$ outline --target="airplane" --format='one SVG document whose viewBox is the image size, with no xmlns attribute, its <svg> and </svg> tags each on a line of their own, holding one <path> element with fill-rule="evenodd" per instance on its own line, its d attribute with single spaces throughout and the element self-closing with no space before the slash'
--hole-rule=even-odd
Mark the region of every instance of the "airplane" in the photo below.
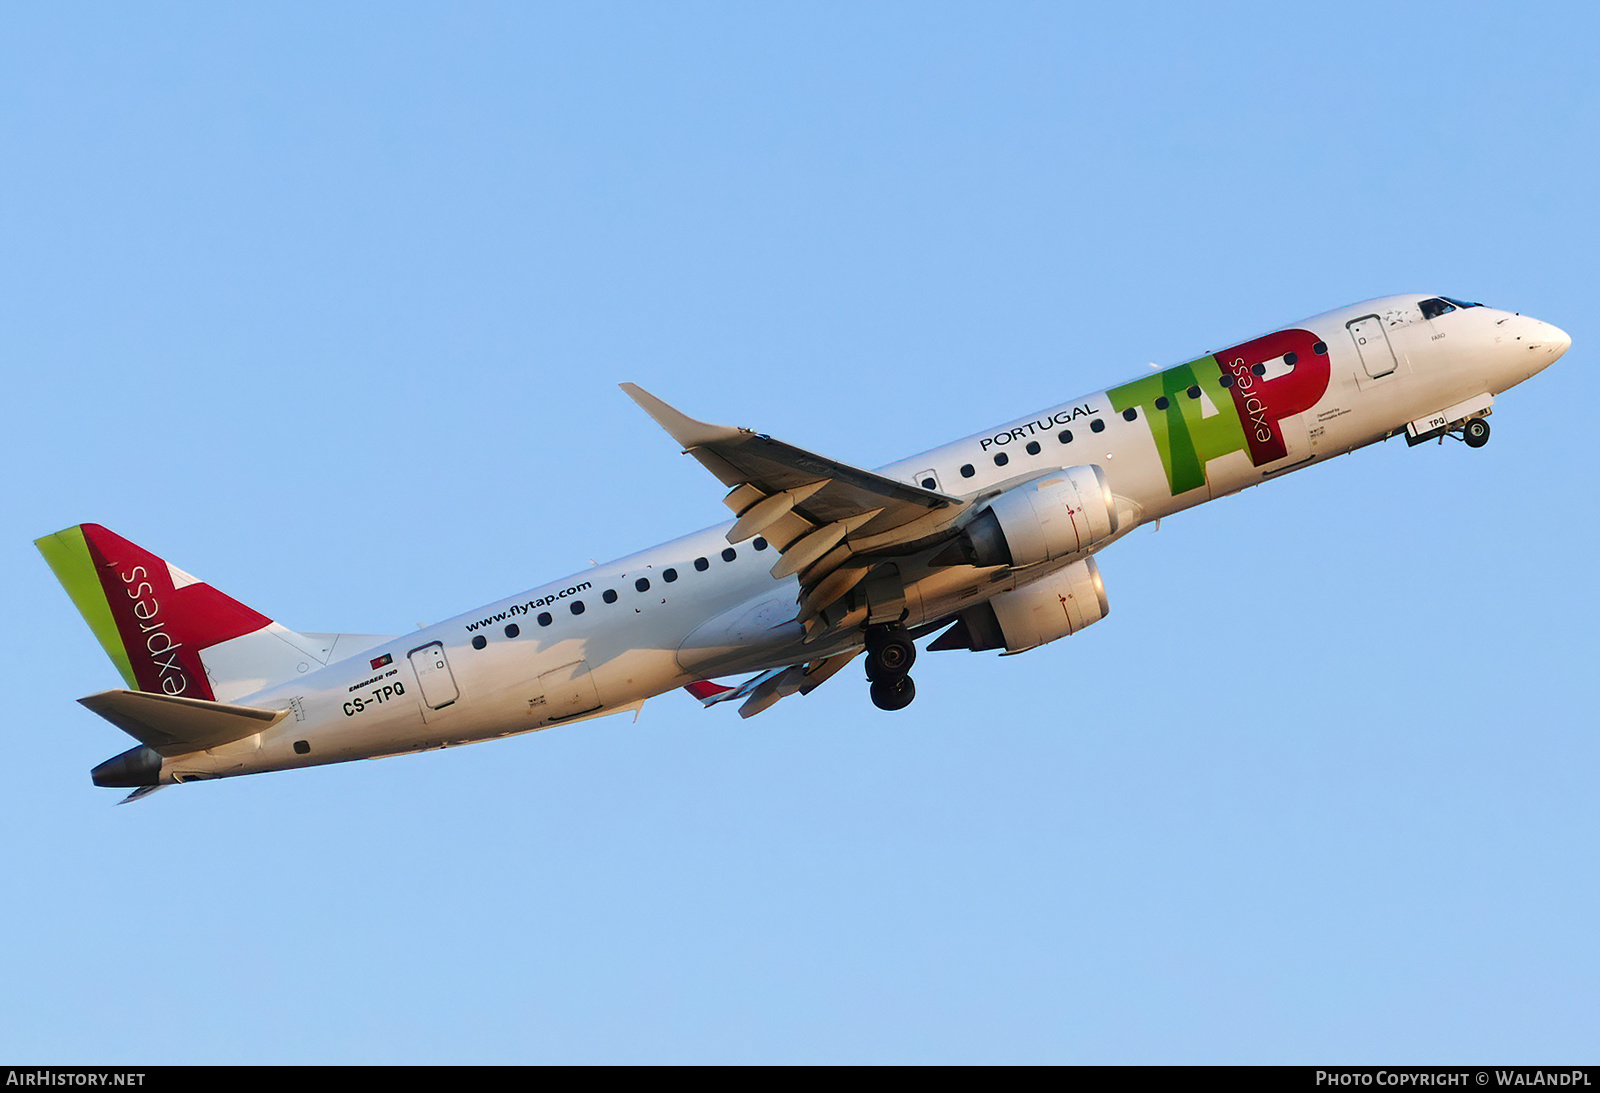
<svg viewBox="0 0 1600 1093">
<path fill-rule="evenodd" d="M 79 700 L 139 743 L 93 768 L 95 786 L 132 788 L 131 801 L 167 785 L 437 749 L 640 709 L 645 700 L 682 687 L 708 707 L 735 701 L 746 718 L 795 693 L 808 694 L 862 654 L 872 703 L 889 711 L 911 703 L 917 640 L 938 633 L 925 649 L 1021 653 L 1074 634 L 1106 617 L 1109 605 L 1096 554 L 1138 527 L 1398 434 L 1412 445 L 1449 436 L 1483 447 L 1495 397 L 1556 361 L 1572 344 L 1562 329 L 1530 317 L 1444 296 L 1395 295 L 1344 307 L 1037 412 L 870 472 L 753 431 L 698 422 L 631 383 L 622 390 L 724 485 L 733 520 L 558 580 L 405 635 L 297 633 L 97 524 L 76 525 L 35 543 L 127 684 Z"/>
</svg>

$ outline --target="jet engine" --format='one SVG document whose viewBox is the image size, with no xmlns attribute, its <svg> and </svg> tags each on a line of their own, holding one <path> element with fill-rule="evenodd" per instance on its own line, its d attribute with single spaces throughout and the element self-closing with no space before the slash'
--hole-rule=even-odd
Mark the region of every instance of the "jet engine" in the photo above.
<svg viewBox="0 0 1600 1093">
<path fill-rule="evenodd" d="M 1088 465 L 1069 468 L 1010 489 L 991 501 L 985 510 L 969 523 L 954 542 L 932 560 L 935 565 L 1022 566 L 1058 559 L 1090 550 L 1112 537 L 1118 529 L 1118 516 L 1110 486 L 1099 466 Z"/>
<path fill-rule="evenodd" d="M 928 646 L 930 650 L 962 649 L 981 650 L 1003 648 L 1007 654 L 1022 652 L 1072 634 L 1106 617 L 1109 605 L 1094 557 L 1085 558 L 1039 580 L 999 595 L 959 614 L 957 623 Z"/>
</svg>

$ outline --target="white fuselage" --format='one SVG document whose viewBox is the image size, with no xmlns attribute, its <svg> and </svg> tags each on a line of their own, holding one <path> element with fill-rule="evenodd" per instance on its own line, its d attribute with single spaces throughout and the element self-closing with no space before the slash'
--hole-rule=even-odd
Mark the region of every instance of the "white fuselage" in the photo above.
<svg viewBox="0 0 1600 1093">
<path fill-rule="evenodd" d="M 478 608 L 233 702 L 291 713 L 265 732 L 207 751 L 165 759 L 162 783 L 314 765 L 427 749 L 509 735 L 637 707 L 644 699 L 709 676 L 759 671 L 860 647 L 860 629 L 829 633 L 806 645 L 796 616 L 797 581 L 769 575 L 779 553 L 758 539 L 729 546 L 724 523 Z M 1325 345 L 1328 385 L 1312 405 L 1283 421 L 1284 454 L 1261 464 L 1242 449 L 1201 461 L 1203 482 L 1177 482 L 1179 455 L 1164 455 L 1144 409 L 1113 404 L 1158 374 L 1075 399 L 889 465 L 878 473 L 963 499 L 982 498 L 1062 468 L 1092 464 L 1101 467 L 1116 498 L 1119 536 L 1142 524 L 1388 437 L 1430 414 L 1465 405 L 1470 413 L 1486 413 L 1492 397 L 1551 364 L 1571 343 L 1558 329 L 1530 318 L 1475 305 L 1429 320 L 1418 310 L 1419 296 L 1395 296 L 1336 310 L 1295 324 Z M 973 581 L 970 566 L 923 569 L 906 589 L 906 626 L 918 634 L 1013 585 Z M 1191 397 L 1204 419 L 1228 409 L 1213 383 Z M 1375 319 L 1387 344 L 1363 350 Z M 1280 358 L 1254 374 L 1269 383 Z M 1375 366 L 1371 351 L 1393 354 Z"/>
</svg>

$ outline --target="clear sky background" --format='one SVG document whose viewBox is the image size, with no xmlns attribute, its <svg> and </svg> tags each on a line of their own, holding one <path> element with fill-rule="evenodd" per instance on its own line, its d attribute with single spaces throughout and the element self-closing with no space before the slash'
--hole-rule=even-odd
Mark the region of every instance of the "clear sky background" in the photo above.
<svg viewBox="0 0 1600 1093">
<path fill-rule="evenodd" d="M 5 372 L 0 560 L 11 650 L 0 856 L 0 1060 L 16 1062 L 1570 1062 L 1600 1057 L 1600 800 L 1596 799 L 1594 419 L 1597 84 L 1593 5 L 415 5 L 31 4 L 0 11 L 0 366 Z M 723 519 L 720 486 L 615 388 L 631 379 L 705 420 L 744 425 L 870 467 L 1351 301 L 1405 291 L 1447 293 L 1537 315 L 1574 335 L 1567 358 L 1498 402 L 1489 446 L 1382 444 L 1138 532 L 1100 557 L 1112 614 L 1081 635 L 1018 657 L 924 653 L 910 710 L 880 714 L 855 669 L 748 722 L 671 693 L 626 716 L 440 753 L 180 787 L 124 809 L 87 771 L 132 742 L 73 701 L 120 682 L 30 542 L 74 522 L 101 522 L 295 629 L 402 632 Z"/>
</svg>

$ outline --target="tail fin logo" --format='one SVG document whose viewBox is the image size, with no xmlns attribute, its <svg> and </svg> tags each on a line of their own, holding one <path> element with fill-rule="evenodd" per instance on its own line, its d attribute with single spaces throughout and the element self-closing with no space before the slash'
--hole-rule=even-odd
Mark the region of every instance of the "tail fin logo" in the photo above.
<svg viewBox="0 0 1600 1093">
<path fill-rule="evenodd" d="M 141 689 L 158 690 L 170 695 L 184 695 L 190 688 L 191 672 L 178 660 L 184 644 L 174 640 L 166 628 L 160 607 L 160 600 L 156 597 L 145 566 L 137 564 L 130 572 L 120 574 L 128 598 L 132 600 L 131 611 L 139 631 L 136 640 L 142 640 L 149 666 L 155 668 L 158 687 L 152 687 L 141 677 Z M 114 610 L 114 616 L 122 623 L 122 613 Z M 141 658 L 134 656 L 133 661 L 137 670 Z M 206 694 L 198 697 L 212 698 L 208 688 Z M 128 635 L 123 627 L 125 643 Z M 170 581 L 168 591 L 174 591 Z"/>
<path fill-rule="evenodd" d="M 84 538 L 139 689 L 207 700 L 215 698 L 200 656 L 202 649 L 270 625 L 271 620 L 98 525 L 83 525 Z"/>
</svg>

